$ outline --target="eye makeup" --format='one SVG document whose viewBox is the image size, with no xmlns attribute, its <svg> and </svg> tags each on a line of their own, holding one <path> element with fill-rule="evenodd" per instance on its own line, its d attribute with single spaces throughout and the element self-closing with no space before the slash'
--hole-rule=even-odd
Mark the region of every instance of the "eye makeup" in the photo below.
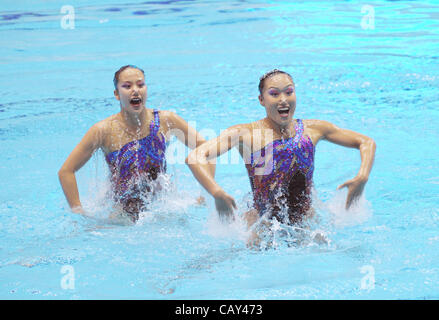
<svg viewBox="0 0 439 320">
<path fill-rule="evenodd" d="M 269 95 L 275 96 L 279 94 L 280 93 L 279 90 L 273 89 L 269 89 L 268 92 Z"/>
<path fill-rule="evenodd" d="M 271 88 L 268 90 L 268 94 L 272 96 L 276 96 L 280 94 L 281 91 L 277 89 Z M 291 95 L 293 92 L 294 94 L 294 89 L 291 85 L 283 90 L 286 94 Z"/>
</svg>

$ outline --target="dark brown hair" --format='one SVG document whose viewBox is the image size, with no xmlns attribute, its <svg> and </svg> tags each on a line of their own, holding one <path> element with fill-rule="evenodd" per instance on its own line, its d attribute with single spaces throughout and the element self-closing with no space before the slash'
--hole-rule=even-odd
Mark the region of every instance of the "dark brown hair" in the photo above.
<svg viewBox="0 0 439 320">
<path fill-rule="evenodd" d="M 262 76 L 260 77 L 259 86 L 259 91 L 261 95 L 264 87 L 264 84 L 266 79 L 271 77 L 277 74 L 284 74 L 290 77 L 292 81 L 292 76 L 286 72 L 281 70 L 275 69 L 272 70 L 266 73 Z"/>
<path fill-rule="evenodd" d="M 119 70 L 115 72 L 113 80 L 114 85 L 115 89 L 117 89 L 117 85 L 119 80 L 120 75 L 125 69 L 129 68 L 133 68 L 141 71 L 143 74 L 144 76 L 144 70 L 134 65 L 124 65 L 126 66 L 122 66 Z"/>
</svg>

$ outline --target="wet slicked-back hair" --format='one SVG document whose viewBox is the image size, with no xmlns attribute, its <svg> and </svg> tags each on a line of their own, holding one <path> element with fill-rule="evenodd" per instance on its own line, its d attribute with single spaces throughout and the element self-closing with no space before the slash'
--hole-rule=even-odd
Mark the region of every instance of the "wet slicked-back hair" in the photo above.
<svg viewBox="0 0 439 320">
<path fill-rule="evenodd" d="M 117 86 L 119 79 L 121 73 L 125 70 L 129 68 L 131 68 L 139 70 L 143 73 L 144 76 L 144 70 L 134 65 L 124 65 L 126 66 L 122 66 L 119 70 L 115 72 L 113 80 L 114 86 L 117 91 Z"/>
<path fill-rule="evenodd" d="M 259 86 L 259 91 L 261 95 L 264 87 L 265 81 L 265 80 L 277 74 L 284 74 L 288 76 L 292 79 L 292 76 L 288 73 L 284 71 L 278 69 L 274 69 L 272 70 L 267 72 L 262 76 L 260 77 Z"/>
</svg>

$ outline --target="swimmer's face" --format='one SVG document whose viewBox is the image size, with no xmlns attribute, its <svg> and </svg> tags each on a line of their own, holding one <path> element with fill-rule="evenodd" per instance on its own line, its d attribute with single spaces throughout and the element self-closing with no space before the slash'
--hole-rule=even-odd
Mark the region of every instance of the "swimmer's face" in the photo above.
<svg viewBox="0 0 439 320">
<path fill-rule="evenodd" d="M 147 87 L 145 83 L 144 74 L 140 70 L 133 68 L 128 68 L 120 73 L 118 82 L 117 84 L 117 88 L 114 92 L 116 99 L 120 101 L 121 107 L 124 110 L 130 112 L 139 113 L 144 109 L 147 97 Z"/>
<path fill-rule="evenodd" d="M 285 126 L 291 123 L 296 107 L 296 97 L 294 84 L 291 78 L 286 74 L 278 73 L 264 80 L 264 86 L 262 92 L 259 96 L 260 104 L 265 107 L 268 117 L 280 126 Z"/>
</svg>

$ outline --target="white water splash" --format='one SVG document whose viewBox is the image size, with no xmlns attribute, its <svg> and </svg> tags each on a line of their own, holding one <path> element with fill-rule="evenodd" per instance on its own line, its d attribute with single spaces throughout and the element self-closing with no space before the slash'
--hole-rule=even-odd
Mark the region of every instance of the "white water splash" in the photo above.
<svg viewBox="0 0 439 320">
<path fill-rule="evenodd" d="M 223 221 L 215 210 L 210 210 L 210 213 L 208 217 L 205 225 L 205 229 L 204 233 L 210 236 L 217 238 L 224 238 L 232 240 L 244 241 L 248 240 L 249 232 L 247 229 L 247 224 L 240 214 L 234 214 L 234 219 L 230 221 Z"/>
<path fill-rule="evenodd" d="M 361 224 L 368 220 L 372 215 L 372 209 L 370 204 L 365 198 L 364 194 L 359 198 L 357 202 L 353 203 L 347 211 L 345 207 L 347 195 L 347 189 L 337 190 L 334 196 L 329 201 L 325 203 L 326 210 L 330 212 L 331 216 L 331 220 L 335 227 L 340 228 L 349 226 L 353 226 Z"/>
</svg>

